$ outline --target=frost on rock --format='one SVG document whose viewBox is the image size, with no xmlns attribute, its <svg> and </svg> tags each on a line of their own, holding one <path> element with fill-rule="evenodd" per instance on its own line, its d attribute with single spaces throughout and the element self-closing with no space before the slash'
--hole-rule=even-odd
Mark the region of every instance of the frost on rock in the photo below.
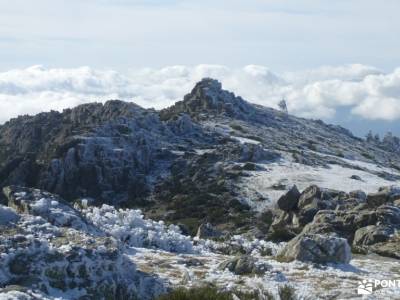
<svg viewBox="0 0 400 300">
<path fill-rule="evenodd" d="M 172 225 L 166 226 L 162 220 L 158 222 L 151 220 L 145 220 L 140 210 L 124 209 L 117 209 L 108 205 L 104 205 L 100 208 L 94 207 L 90 207 L 84 211 L 85 216 L 99 228 L 127 245 L 134 247 L 157 248 L 172 252 L 187 253 L 193 252 L 193 244 L 189 237 L 182 235 L 178 226 Z"/>
<path fill-rule="evenodd" d="M 316 234 L 312 235 L 308 234 L 300 235 L 293 239 L 280 251 L 279 256 L 281 259 L 289 261 L 296 260 L 325 264 L 323 263 L 342 263 L 346 264 L 350 262 L 351 258 L 351 249 L 346 239 L 333 236 L 327 236 Z"/>
<path fill-rule="evenodd" d="M 8 207 L 2 206 L 0 206 L 0 225 L 5 225 L 11 223 L 13 223 L 19 220 L 19 215 L 12 209 Z"/>
<path fill-rule="evenodd" d="M 72 207 L 61 198 L 53 194 L 36 189 L 32 189 L 14 186 L 4 187 L 4 193 L 8 200 L 8 205 L 19 212 L 43 217 L 45 219 L 50 223 L 56 226 L 69 227 L 79 230 L 82 230 L 95 229 L 88 224 L 79 211 L 78 211 Z"/>
<path fill-rule="evenodd" d="M 197 239 L 197 244 L 196 249 L 204 253 L 220 253 L 229 254 L 244 253 L 254 255 L 276 255 L 283 246 L 283 244 L 279 244 L 268 241 L 257 239 L 249 239 L 241 235 L 235 235 L 228 239 L 222 242 L 218 242 L 211 240 L 201 239 Z"/>
<path fill-rule="evenodd" d="M 0 300 L 51 300 L 55 298 L 50 298 L 45 295 L 46 294 L 31 291 L 27 289 L 21 288 L 21 290 L 8 290 L 6 289 L 0 292 Z"/>
<path fill-rule="evenodd" d="M 85 296 L 90 298 L 123 299 L 134 299 L 144 289 L 143 285 L 151 283 L 153 287 L 142 295 L 143 299 L 150 299 L 154 295 L 163 291 L 162 282 L 155 277 L 136 271 L 136 267 L 125 255 L 115 239 L 107 237 L 94 237 L 83 232 L 65 228 L 59 231 L 53 230 L 54 235 L 45 235 L 53 225 L 47 224 L 47 231 L 43 233 L 43 223 L 37 222 L 38 226 L 31 234 L 29 231 L 25 232 L 25 225 L 32 221 L 30 216 L 22 215 L 17 227 L 2 228 L 2 238 L 0 242 L 0 286 L 11 286 L 17 283 L 22 287 L 31 289 L 39 293 L 44 293 L 53 299 L 52 295 L 57 295 L 58 299 L 75 299 Z M 0 288 L 0 295 L 8 291 Z"/>
<path fill-rule="evenodd" d="M 120 241 L 98 229 L 87 221 L 79 212 L 54 195 L 37 190 L 9 187 L 5 189 L 9 202 L 19 213 L 8 207 L 0 206 L 0 216 L 3 221 L 0 227 L 1 238 L 0 243 L 0 299 L 115 299 L 119 300 L 150 299 L 165 291 L 164 282 L 155 275 L 150 275 L 136 269 L 135 263 L 126 255 L 125 250 Z"/>
<path fill-rule="evenodd" d="M 400 153 L 392 145 L 394 139 L 388 138 L 386 144 L 366 142 L 343 128 L 318 121 L 303 119 L 268 108 L 251 104 L 224 89 L 218 81 L 207 78 L 198 83 L 183 100 L 162 111 L 141 108 L 134 104 L 121 101 L 87 104 L 63 111 L 20 117 L 0 126 L 0 162 L 1 186 L 14 185 L 41 188 L 58 194 L 70 202 L 86 198 L 74 208 L 59 197 L 40 190 L 12 186 L 4 189 L 9 208 L 0 206 L 0 299 L 149 299 L 170 288 L 211 283 L 223 289 L 266 290 L 278 298 L 278 286 L 289 284 L 295 287 L 298 298 L 327 299 L 352 299 L 358 282 L 366 278 L 394 278 L 400 267 L 400 263 L 388 257 L 399 258 L 400 190 L 393 188 L 380 190 L 372 195 L 380 186 L 400 185 Z M 224 234 L 201 234 L 195 239 L 182 235 L 178 227 L 145 219 L 140 210 L 118 209 L 111 206 L 90 207 L 105 204 L 142 208 L 143 213 L 180 225 L 184 232 L 194 234 L 199 225 L 209 222 Z M 348 262 L 350 249 L 346 243 L 386 257 L 355 257 L 349 265 L 326 264 L 322 266 L 297 260 L 289 262 L 279 260 L 278 253 L 285 252 L 290 258 L 322 262 Z M 296 189 L 281 198 L 294 184 L 303 194 L 311 184 L 320 187 L 302 202 Z M 294 237 L 287 245 L 261 240 L 273 236 L 279 241 Z M 273 266 L 259 271 L 253 267 L 257 263 Z M 383 300 L 399 294 L 398 290 L 390 290 Z M 229 262 L 229 268 L 217 268 L 224 260 Z M 332 239 L 327 233 L 348 239 Z M 237 255 L 244 255 L 242 261 L 232 258 Z M 319 194 L 332 195 L 325 199 Z"/>
</svg>

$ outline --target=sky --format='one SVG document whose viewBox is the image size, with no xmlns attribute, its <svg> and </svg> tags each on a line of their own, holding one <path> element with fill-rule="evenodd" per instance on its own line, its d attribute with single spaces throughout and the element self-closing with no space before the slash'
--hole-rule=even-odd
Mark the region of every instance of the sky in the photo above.
<svg viewBox="0 0 400 300">
<path fill-rule="evenodd" d="M 400 17 L 400 0 L 298 0 L 294 1 L 246 0 L 184 0 L 0 0 L 0 123 L 20 114 L 31 114 L 52 109 L 60 109 L 91 101 L 104 101 L 111 97 L 135 102 L 146 107 L 163 108 L 182 98 L 203 75 L 218 78 L 224 86 L 252 102 L 274 107 L 283 96 L 287 99 L 289 111 L 298 116 L 322 119 L 327 122 L 344 125 L 360 136 L 370 129 L 380 133 L 391 131 L 400 136 Z"/>
</svg>

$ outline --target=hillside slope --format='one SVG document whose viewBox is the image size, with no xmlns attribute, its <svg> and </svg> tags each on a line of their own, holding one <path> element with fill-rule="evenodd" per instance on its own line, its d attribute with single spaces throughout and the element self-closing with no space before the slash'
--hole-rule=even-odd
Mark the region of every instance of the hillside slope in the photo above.
<svg viewBox="0 0 400 300">
<path fill-rule="evenodd" d="M 39 188 L 56 193 L 70 201 L 85 197 L 93 198 L 96 203 L 106 203 L 126 207 L 142 207 L 150 217 L 184 223 L 192 234 L 199 224 L 206 221 L 232 228 L 245 227 L 256 222 L 257 212 L 271 205 L 295 183 L 301 190 L 312 184 L 348 191 L 355 189 L 373 191 L 383 185 L 394 185 L 400 182 L 400 153 L 386 150 L 373 143 L 369 143 L 352 135 L 348 130 L 316 120 L 302 119 L 273 109 L 252 104 L 223 89 L 217 80 L 204 79 L 181 101 L 169 108 L 159 111 L 144 109 L 134 104 L 116 100 L 104 104 L 94 103 L 59 112 L 42 113 L 35 116 L 24 116 L 11 120 L 0 127 L 0 186 L 15 185 Z"/>
</svg>

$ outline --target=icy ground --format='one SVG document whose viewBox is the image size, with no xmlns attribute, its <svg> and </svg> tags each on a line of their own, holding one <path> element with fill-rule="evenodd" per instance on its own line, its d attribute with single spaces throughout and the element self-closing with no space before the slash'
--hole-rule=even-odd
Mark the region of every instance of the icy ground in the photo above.
<svg viewBox="0 0 400 300">
<path fill-rule="evenodd" d="M 357 294 L 357 287 L 360 281 L 367 279 L 392 280 L 400 278 L 400 263 L 396 260 L 375 256 L 355 256 L 349 265 L 339 265 L 319 266 L 299 262 L 285 263 L 278 262 L 272 257 L 265 257 L 257 256 L 261 262 L 265 262 L 272 266 L 272 270 L 267 272 L 264 276 L 241 276 L 233 274 L 227 270 L 223 271 L 218 269 L 218 264 L 232 257 L 225 255 L 208 252 L 204 252 L 199 255 L 187 254 L 175 254 L 163 251 L 144 249 L 136 249 L 136 253 L 130 255 L 131 260 L 137 264 L 138 269 L 150 273 L 156 273 L 174 286 L 182 286 L 187 287 L 196 286 L 206 283 L 212 283 L 227 289 L 236 289 L 252 291 L 257 290 L 267 291 L 278 299 L 277 295 L 279 286 L 289 285 L 295 288 L 298 299 L 361 299 Z M 400 288 L 383 288 L 376 291 L 370 296 L 362 299 L 400 299 Z M 197 261 L 198 266 L 189 266 L 192 260 Z"/>
<path fill-rule="evenodd" d="M 335 157 L 350 167 L 344 167 L 338 164 L 329 164 L 327 168 L 310 166 L 294 162 L 287 154 L 283 159 L 265 164 L 258 164 L 261 168 L 256 171 L 248 171 L 248 176 L 243 178 L 240 183 L 240 192 L 246 202 L 256 209 L 261 210 L 265 207 L 274 205 L 279 198 L 295 183 L 301 192 L 310 185 L 316 185 L 320 187 L 340 190 L 346 192 L 357 190 L 361 190 L 367 193 L 376 192 L 380 187 L 384 186 L 399 185 L 400 181 L 388 180 L 376 175 L 383 172 L 400 176 L 400 172 L 394 169 L 385 168 L 371 163 Z M 350 179 L 353 175 L 359 176 L 362 180 Z M 284 186 L 278 189 L 273 186 L 278 184 Z M 260 199 L 260 201 L 251 201 L 247 199 Z"/>
<path fill-rule="evenodd" d="M 278 299 L 277 295 L 279 286 L 289 285 L 295 288 L 298 299 L 360 299 L 356 292 L 359 281 L 366 279 L 400 279 L 400 261 L 375 255 L 361 255 L 355 256 L 349 265 L 335 265 L 321 266 L 298 262 L 285 263 L 277 261 L 273 256 L 285 245 L 259 240 L 250 241 L 240 236 L 233 236 L 230 241 L 222 242 L 207 240 L 192 239 L 181 234 L 176 226 L 167 226 L 163 223 L 145 219 L 139 210 L 118 210 L 104 204 L 102 208 L 90 208 L 83 210 L 87 218 L 100 228 L 109 233 L 125 245 L 125 255 L 135 264 L 137 269 L 150 275 L 155 274 L 169 287 L 188 287 L 201 285 L 205 283 L 212 283 L 224 289 L 239 289 L 251 291 L 258 290 L 268 291 Z M 222 271 L 218 267 L 220 263 L 235 256 L 221 254 L 221 250 L 231 246 L 240 247 L 243 251 L 272 266 L 272 269 L 263 276 L 242 276 L 236 275 L 226 270 Z M 400 299 L 400 289 L 390 288 L 383 288 L 365 299 Z M 263 256 L 266 252 L 270 256 Z"/>
<path fill-rule="evenodd" d="M 378 256 L 355 256 L 348 265 L 333 265 L 323 266 L 298 262 L 284 263 L 275 258 L 276 253 L 285 245 L 259 240 L 248 240 L 241 236 L 234 236 L 223 242 L 192 238 L 182 235 L 177 226 L 165 224 L 144 218 L 140 210 L 124 209 L 116 209 L 110 206 L 82 208 L 81 212 L 87 221 L 81 220 L 78 212 L 63 204 L 42 194 L 46 198 L 41 198 L 32 204 L 32 214 L 19 214 L 11 208 L 0 206 L 0 215 L 3 219 L 12 221 L 17 226 L 26 230 L 28 240 L 34 240 L 47 251 L 29 254 L 30 248 L 17 250 L 37 258 L 40 267 L 40 255 L 56 251 L 61 254 L 67 253 L 77 246 L 78 241 L 88 245 L 90 240 L 103 240 L 102 236 L 107 235 L 114 241 L 119 264 L 114 273 L 124 279 L 134 281 L 136 286 L 132 286 L 139 294 L 140 299 L 151 299 L 148 297 L 168 288 L 199 286 L 208 283 L 212 283 L 223 289 L 250 291 L 267 291 L 278 300 L 278 287 L 288 285 L 294 288 L 298 299 L 360 299 L 356 293 L 358 282 L 366 279 L 393 280 L 400 278 L 400 261 Z M 224 253 L 233 253 L 228 249 L 234 249 L 241 253 L 246 253 L 257 259 L 257 263 L 265 263 L 270 266 L 264 275 L 244 275 L 240 276 L 219 268 L 220 263 L 235 257 Z M 48 293 L 44 294 L 36 290 L 21 291 L 10 288 L 4 290 L 0 289 L 0 300 L 41 299 L 62 300 L 76 299 L 85 295 L 85 289 L 67 289 L 62 293 L 55 289 L 48 289 Z M 0 284 L 10 282 L 9 263 L 15 256 L 15 249 L 5 248 L 8 252 L 0 254 Z M 381 288 L 365 299 L 400 299 L 400 289 L 390 288 Z M 94 268 L 99 272 L 108 272 L 108 265 L 97 259 Z M 54 219 L 62 220 L 74 224 L 75 228 L 65 227 Z M 61 230 L 65 232 L 66 239 L 56 238 Z M 39 280 L 46 283 L 49 279 L 45 272 Z M 24 197 L 21 193 L 16 197 Z M 102 249 L 94 249 L 94 253 Z"/>
<path fill-rule="evenodd" d="M 113 236 L 125 245 L 125 255 L 135 264 L 137 269 L 151 275 L 157 275 L 169 287 L 188 287 L 201 285 L 205 283 L 212 283 L 224 289 L 239 289 L 251 291 L 258 290 L 268 291 L 278 299 L 277 295 L 279 286 L 289 285 L 295 288 L 298 299 L 360 299 L 356 292 L 359 281 L 366 279 L 400 279 L 400 261 L 375 255 L 361 255 L 355 256 L 349 265 L 335 265 L 321 266 L 298 262 L 285 263 L 277 261 L 273 256 L 285 245 L 259 240 L 250 241 L 240 236 L 233 236 L 230 241 L 222 242 L 207 240 L 192 239 L 181 234 L 176 226 L 167 226 L 163 223 L 145 219 L 139 210 L 118 210 L 106 205 L 100 208 L 90 208 L 83 210 L 87 218 L 100 228 Z M 218 268 L 220 263 L 235 256 L 221 254 L 225 248 L 231 246 L 240 247 L 243 251 L 272 266 L 272 269 L 263 276 L 240 276 Z M 400 289 L 390 288 L 382 288 L 366 299 L 400 299 Z M 262 256 L 267 252 L 270 256 Z"/>
</svg>

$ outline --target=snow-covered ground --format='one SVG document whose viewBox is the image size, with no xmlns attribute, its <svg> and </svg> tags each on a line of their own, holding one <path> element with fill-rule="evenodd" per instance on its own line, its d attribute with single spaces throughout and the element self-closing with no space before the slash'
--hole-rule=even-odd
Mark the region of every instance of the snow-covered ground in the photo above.
<svg viewBox="0 0 400 300">
<path fill-rule="evenodd" d="M 252 139 L 243 137 L 235 136 L 232 135 L 231 137 L 238 141 L 242 144 L 247 144 L 245 143 L 252 144 L 260 144 L 260 142 Z"/>
<path fill-rule="evenodd" d="M 264 164 L 259 164 L 262 170 L 248 172 L 249 176 L 242 179 L 240 183 L 240 191 L 246 201 L 253 207 L 260 210 L 267 206 L 273 205 L 286 191 L 274 189 L 272 185 L 281 183 L 288 188 L 295 184 L 301 192 L 310 185 L 317 185 L 321 187 L 335 189 L 346 192 L 357 190 L 362 190 L 367 193 L 376 192 L 380 187 L 385 186 L 400 185 L 400 181 L 390 181 L 376 175 L 376 172 L 386 172 L 390 174 L 400 175 L 400 172 L 393 169 L 379 167 L 375 164 L 345 159 L 341 159 L 346 163 L 365 170 L 360 170 L 348 168 L 335 164 L 331 164 L 328 168 L 308 166 L 294 162 L 287 158 L 275 162 Z M 254 201 L 251 199 L 258 199 L 260 195 L 268 200 L 265 201 Z M 360 176 L 361 180 L 350 179 L 354 175 Z"/>
<path fill-rule="evenodd" d="M 174 286 L 196 286 L 206 283 L 212 283 L 226 289 L 239 289 L 249 291 L 259 290 L 266 291 L 277 297 L 279 286 L 289 285 L 294 288 L 299 299 L 360 299 L 356 292 L 360 281 L 369 279 L 376 280 L 394 280 L 400 278 L 400 262 L 396 260 L 377 256 L 356 256 L 349 265 L 338 265 L 318 266 L 299 262 L 283 263 L 277 261 L 271 257 L 256 256 L 260 261 L 271 265 L 272 269 L 263 276 L 257 276 L 253 275 L 245 276 L 236 275 L 226 270 L 219 270 L 218 265 L 222 262 L 233 257 L 204 251 L 201 255 L 183 254 L 175 254 L 163 251 L 144 249 L 136 249 L 137 251 L 129 257 L 137 266 L 139 270 L 157 274 Z M 365 299 L 399 299 L 400 288 L 381 288 Z"/>
<path fill-rule="evenodd" d="M 62 253 L 70 251 L 77 241 L 68 239 L 78 235 L 78 240 L 85 244 L 96 238 L 100 238 L 104 234 L 112 236 L 117 246 L 121 267 L 117 271 L 126 277 L 133 276 L 132 280 L 138 283 L 137 290 L 143 300 L 149 295 L 148 284 L 152 284 L 153 293 L 166 287 L 176 288 L 181 286 L 188 287 L 212 283 L 223 289 L 231 289 L 249 291 L 261 290 L 277 297 L 279 287 L 288 285 L 294 288 L 298 299 L 360 299 L 356 293 L 360 280 L 396 280 L 400 278 L 400 261 L 378 256 L 355 256 L 348 265 L 316 265 L 299 262 L 284 263 L 277 260 L 274 255 L 285 245 L 259 240 L 249 240 L 241 236 L 233 236 L 230 240 L 222 242 L 192 238 L 182 235 L 178 227 L 144 218 L 140 210 L 118 209 L 105 205 L 99 208 L 93 207 L 82 209 L 82 214 L 92 223 L 89 227 L 79 225 L 79 213 L 53 199 L 42 198 L 37 201 L 33 213 L 37 216 L 18 214 L 12 209 L 0 206 L 0 216 L 7 220 L 13 220 L 29 232 L 31 237 L 43 242 L 44 248 Z M 270 266 L 264 275 L 236 275 L 227 270 L 221 270 L 219 265 L 226 260 L 234 258 L 234 256 L 222 254 L 229 247 L 242 250 L 258 260 L 259 264 L 266 264 Z M 364 299 L 399 299 L 400 288 L 380 288 Z M 65 300 L 72 299 L 77 291 L 67 289 L 63 294 L 51 289 L 47 295 L 37 294 L 39 299 Z M 0 290 L 0 299 L 36 299 L 24 296 L 29 294 L 34 295 L 38 291 L 28 291 L 20 292 L 12 289 L 4 291 Z M 0 255 L 0 280 L 8 282 L 8 258 L 14 256 L 13 249 L 9 249 L 12 253 Z M 68 233 L 68 237 L 61 246 L 52 245 L 51 241 L 61 228 Z M 55 215 L 60 220 L 72 220 L 76 229 L 65 227 L 54 219 Z M 79 290 L 79 296 L 84 295 L 84 290 Z M 160 284 L 154 288 L 154 283 Z M 43 276 L 42 281 L 48 280 Z"/>
<path fill-rule="evenodd" d="M 155 221 L 145 218 L 140 210 L 126 209 L 116 209 L 112 206 L 106 205 L 102 205 L 102 207 L 90 207 L 83 211 L 88 220 L 89 220 L 100 229 L 123 243 L 132 247 L 144 247 L 157 249 L 161 249 L 172 252 L 192 253 L 194 251 L 192 242 L 189 237 L 182 235 L 178 226 L 172 225 L 166 226 L 163 221 Z"/>
<path fill-rule="evenodd" d="M 285 245 L 259 240 L 249 240 L 241 236 L 233 236 L 230 241 L 221 242 L 190 238 L 181 234 L 176 226 L 167 226 L 163 223 L 145 219 L 139 210 L 117 210 L 112 207 L 104 205 L 100 208 L 91 208 L 84 210 L 84 214 L 96 225 L 119 240 L 125 246 L 124 254 L 135 264 L 137 269 L 150 275 L 155 274 L 169 287 L 188 287 L 201 285 L 205 283 L 212 283 L 224 289 L 239 289 L 247 291 L 261 290 L 266 291 L 277 297 L 279 286 L 289 285 L 294 288 L 299 299 L 360 299 L 356 291 L 361 280 L 394 280 L 400 278 L 400 261 L 375 255 L 360 255 L 353 257 L 349 265 L 336 265 L 332 264 L 327 266 L 315 265 L 299 262 L 286 263 L 277 261 L 273 256 Z M 219 269 L 219 264 L 235 256 L 220 254 L 222 248 L 233 245 L 241 247 L 245 251 L 258 259 L 260 263 L 266 263 L 273 267 L 262 276 L 239 276 L 228 271 Z M 381 288 L 363 299 L 399 299 L 400 289 L 396 288 Z M 262 256 L 268 249 L 271 256 Z"/>
</svg>

